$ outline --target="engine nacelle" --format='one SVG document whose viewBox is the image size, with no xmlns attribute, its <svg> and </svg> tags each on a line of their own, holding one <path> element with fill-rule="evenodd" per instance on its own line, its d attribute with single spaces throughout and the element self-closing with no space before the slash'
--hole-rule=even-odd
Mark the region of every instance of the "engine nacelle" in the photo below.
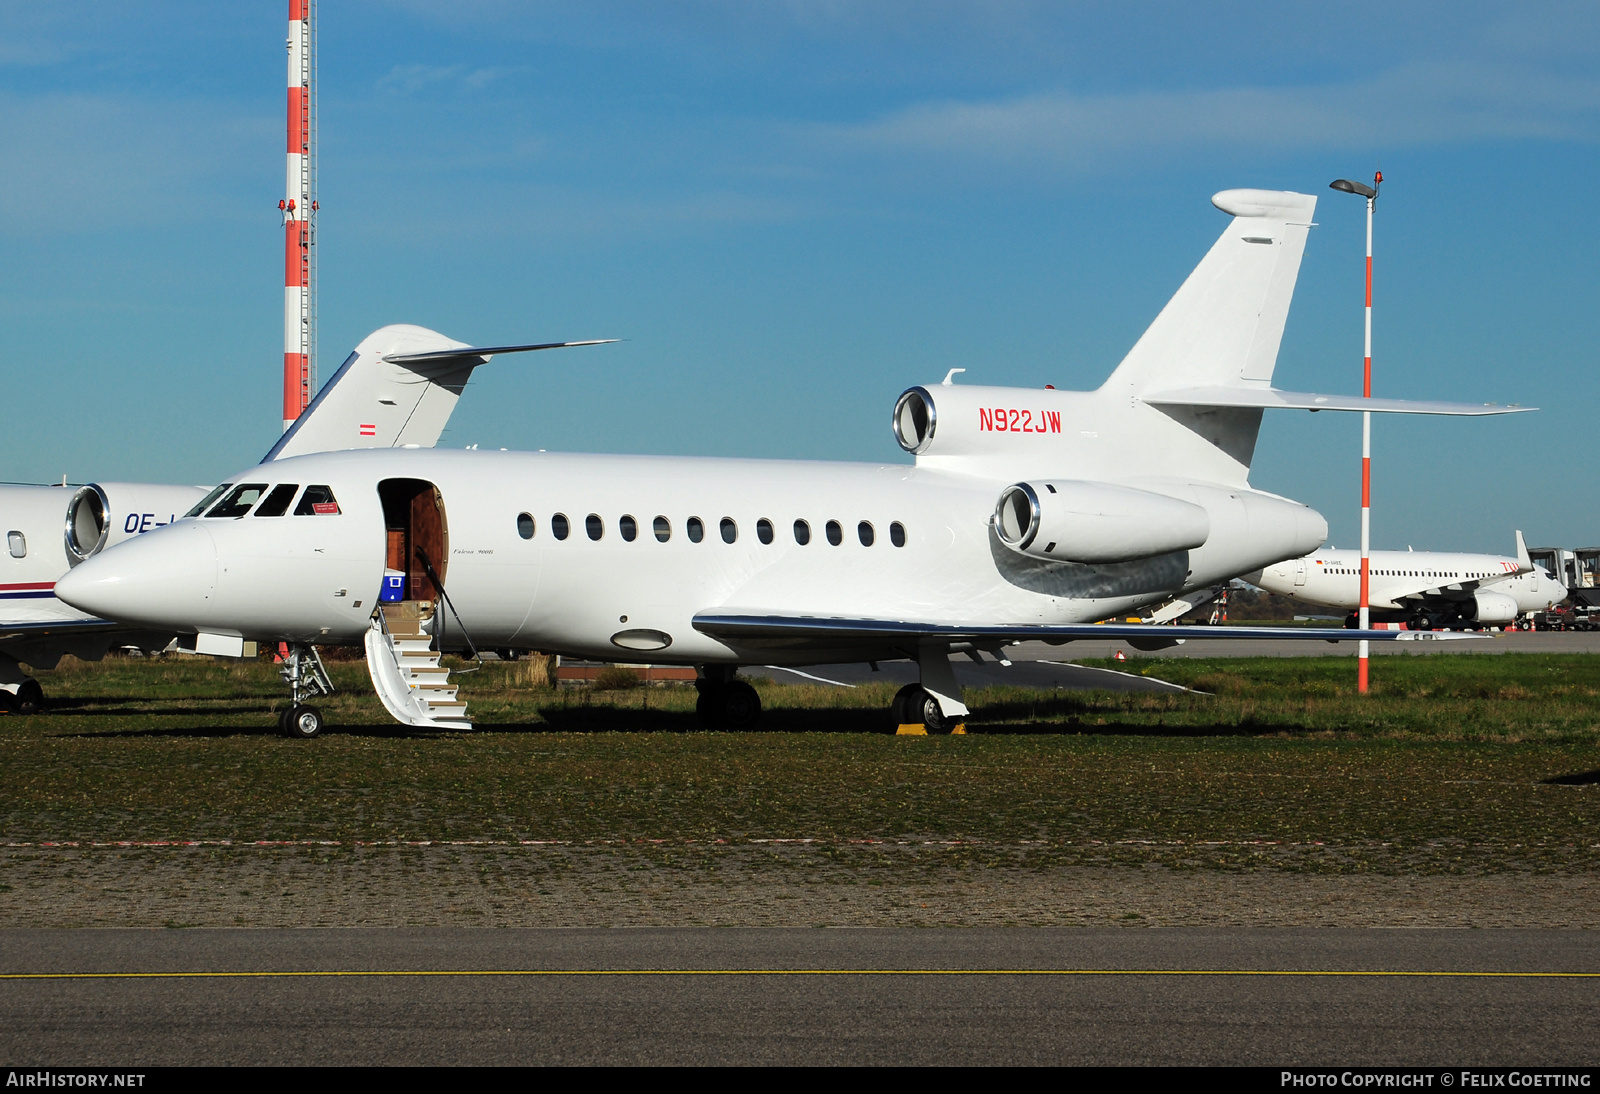
<svg viewBox="0 0 1600 1094">
<path fill-rule="evenodd" d="M 1022 554 L 1040 559 L 1086 563 L 1125 562 L 1204 546 L 1210 535 L 1210 517 L 1204 507 L 1167 496 L 1125 486 L 1072 480 L 1043 480 L 1018 483 L 1003 490 L 995 511 L 995 531 L 1006 546 Z"/>
<path fill-rule="evenodd" d="M 65 542 L 69 563 L 74 566 L 101 551 L 136 535 L 170 523 L 181 517 L 207 494 L 207 488 L 123 483 L 92 483 L 78 489 L 68 503 L 65 524 Z"/>
<path fill-rule="evenodd" d="M 1474 592 L 1475 620 L 1483 624 L 1502 624 L 1514 621 L 1520 612 L 1516 599 L 1504 593 L 1481 589 Z"/>
</svg>

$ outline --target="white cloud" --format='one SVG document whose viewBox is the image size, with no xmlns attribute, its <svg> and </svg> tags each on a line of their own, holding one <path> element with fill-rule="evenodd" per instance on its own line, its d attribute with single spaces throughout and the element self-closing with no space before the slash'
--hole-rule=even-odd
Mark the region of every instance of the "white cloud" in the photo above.
<svg viewBox="0 0 1600 1094">
<path fill-rule="evenodd" d="M 1040 159 L 1089 168 L 1106 156 L 1217 146 L 1259 148 L 1361 148 L 1516 139 L 1592 142 L 1600 137 L 1600 80 L 1508 72 L 1457 64 L 1410 67 L 1361 81 L 1298 87 L 1252 87 L 1191 91 L 1088 95 L 1054 92 L 986 102 L 950 101 L 918 105 L 865 124 L 816 128 L 825 141 L 841 147 L 927 153 L 955 160 Z"/>
</svg>

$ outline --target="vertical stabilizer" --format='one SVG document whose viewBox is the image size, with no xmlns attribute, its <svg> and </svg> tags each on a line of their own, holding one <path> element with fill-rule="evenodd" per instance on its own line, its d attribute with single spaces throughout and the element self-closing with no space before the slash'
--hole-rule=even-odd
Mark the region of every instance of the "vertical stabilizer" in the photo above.
<svg viewBox="0 0 1600 1094">
<path fill-rule="evenodd" d="M 1104 387 L 1137 396 L 1161 389 L 1218 385 L 1269 386 L 1317 198 L 1292 192 L 1240 189 L 1220 192 L 1212 198 L 1213 205 L 1234 217 L 1227 228 L 1108 380 Z"/>
</svg>

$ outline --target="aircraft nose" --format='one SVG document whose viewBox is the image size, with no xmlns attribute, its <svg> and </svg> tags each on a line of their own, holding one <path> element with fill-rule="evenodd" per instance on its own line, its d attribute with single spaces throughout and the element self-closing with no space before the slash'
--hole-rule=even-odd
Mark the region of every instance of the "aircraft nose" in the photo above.
<svg viewBox="0 0 1600 1094">
<path fill-rule="evenodd" d="M 190 521 L 147 533 L 94 556 L 74 568 L 55 584 L 56 597 L 80 610 L 118 622 L 180 628 L 193 626 L 215 594 L 219 554 L 213 537 L 202 524 Z"/>
</svg>

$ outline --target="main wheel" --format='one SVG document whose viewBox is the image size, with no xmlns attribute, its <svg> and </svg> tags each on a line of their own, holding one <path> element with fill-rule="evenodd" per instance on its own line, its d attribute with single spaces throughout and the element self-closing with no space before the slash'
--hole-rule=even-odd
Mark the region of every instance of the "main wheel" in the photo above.
<svg viewBox="0 0 1600 1094">
<path fill-rule="evenodd" d="M 725 682 L 701 682 L 696 707 L 697 717 L 705 728 L 716 730 L 745 730 L 753 728 L 759 720 L 761 712 L 760 697 L 751 685 L 741 679 Z"/>
<path fill-rule="evenodd" d="M 284 729 L 287 736 L 297 739 L 310 739 L 319 735 L 324 726 L 323 716 L 318 708 L 303 704 L 291 708 L 283 720 Z"/>
<path fill-rule="evenodd" d="M 752 730 L 760 720 L 761 712 L 760 698 L 753 686 L 742 680 L 734 680 L 722 687 L 722 719 L 724 728 L 732 730 Z"/>
<path fill-rule="evenodd" d="M 36 680 L 28 679 L 22 683 L 16 695 L 16 708 L 18 713 L 25 714 L 33 714 L 41 712 L 44 708 L 44 697 L 41 685 Z"/>
<path fill-rule="evenodd" d="M 0 714 L 15 713 L 17 706 L 17 696 L 7 689 L 0 688 Z"/>
<path fill-rule="evenodd" d="M 918 709 L 921 721 L 929 735 L 948 735 L 954 727 L 955 721 L 945 715 L 937 698 L 924 690 L 921 697 L 921 701 Z"/>
<path fill-rule="evenodd" d="M 891 717 L 895 726 L 921 723 L 920 699 L 923 693 L 919 684 L 911 683 L 898 690 L 891 703 Z"/>
</svg>

